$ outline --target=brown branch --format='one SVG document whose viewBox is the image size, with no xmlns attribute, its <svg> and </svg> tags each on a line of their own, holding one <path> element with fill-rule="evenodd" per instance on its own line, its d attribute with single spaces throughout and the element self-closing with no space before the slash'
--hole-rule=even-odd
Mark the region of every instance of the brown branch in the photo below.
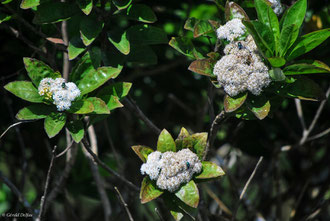
<svg viewBox="0 0 330 221">
<path fill-rule="evenodd" d="M 134 221 L 134 220 L 129 210 L 128 206 L 124 200 L 121 194 L 116 186 L 114 188 L 118 195 L 120 200 L 124 207 L 128 216 L 130 221 Z"/>
</svg>

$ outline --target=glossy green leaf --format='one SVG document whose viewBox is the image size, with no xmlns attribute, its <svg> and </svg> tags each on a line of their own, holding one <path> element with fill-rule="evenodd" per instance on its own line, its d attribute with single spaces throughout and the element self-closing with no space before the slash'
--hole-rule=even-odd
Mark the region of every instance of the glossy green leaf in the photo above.
<svg viewBox="0 0 330 221">
<path fill-rule="evenodd" d="M 93 71 L 96 71 L 96 69 L 94 68 L 92 60 L 90 54 L 90 50 L 83 55 L 83 56 L 76 64 L 73 68 L 69 77 L 69 79 L 71 82 L 75 82 L 77 84 L 85 75 L 86 74 Z"/>
<path fill-rule="evenodd" d="M 193 17 L 191 17 L 187 19 L 184 26 L 184 29 L 188 30 L 193 32 L 194 30 L 195 24 L 200 20 Z"/>
<path fill-rule="evenodd" d="M 287 86 L 280 91 L 278 93 L 287 97 L 297 98 L 302 100 L 319 101 L 325 99 L 325 95 L 320 86 L 310 79 L 305 77 L 298 77 L 295 82 L 287 85 Z"/>
<path fill-rule="evenodd" d="M 215 60 L 208 58 L 210 59 L 202 59 L 193 61 L 188 68 L 188 70 L 189 70 L 196 73 L 210 77 L 211 77 L 215 78 L 216 77 L 213 73 L 213 69 L 216 62 Z"/>
<path fill-rule="evenodd" d="M 87 46 L 91 44 L 101 32 L 104 25 L 104 23 L 98 20 L 99 19 L 95 16 L 87 16 L 89 17 L 84 17 L 80 24 L 80 36 L 85 46 Z"/>
<path fill-rule="evenodd" d="M 123 104 L 120 102 L 118 97 L 111 95 L 109 100 L 106 102 L 108 107 L 110 111 L 116 109 L 116 108 L 120 108 L 123 107 Z"/>
<path fill-rule="evenodd" d="M 87 100 L 93 103 L 94 108 L 94 112 L 93 110 L 92 114 L 110 114 L 110 112 L 109 108 L 108 108 L 106 103 L 101 99 L 97 97 L 88 97 Z"/>
<path fill-rule="evenodd" d="M 271 106 L 269 101 L 265 96 L 261 95 L 257 96 L 253 96 L 247 101 L 248 107 L 256 117 L 260 120 L 261 120 L 268 116 L 270 109 Z"/>
<path fill-rule="evenodd" d="M 204 157 L 205 153 L 206 146 L 207 144 L 207 139 L 208 135 L 205 131 L 204 133 L 197 133 L 193 134 L 190 136 L 193 142 L 193 152 L 198 156 L 200 160 Z"/>
<path fill-rule="evenodd" d="M 281 20 L 281 29 L 282 29 L 287 26 L 291 25 L 295 25 L 298 30 L 299 30 L 304 20 L 306 12 L 307 6 L 307 0 L 298 0 L 297 2 L 286 11 Z M 293 37 L 295 40 L 298 34 L 299 33 L 296 33 Z"/>
<path fill-rule="evenodd" d="M 151 47 L 147 45 L 132 45 L 131 48 L 129 55 L 127 57 L 127 62 L 131 62 L 135 64 L 142 65 L 140 64 L 148 65 L 152 65 L 157 64 L 157 63 L 158 60 L 157 55 Z"/>
<path fill-rule="evenodd" d="M 203 161 L 202 164 L 202 172 L 198 175 L 194 177 L 197 179 L 207 179 L 219 177 L 225 175 L 225 172 L 223 171 L 221 167 L 214 163 L 213 162 Z"/>
<path fill-rule="evenodd" d="M 127 8 L 128 7 L 129 7 L 132 2 L 132 0 L 112 0 L 113 4 L 119 9 L 117 10 L 122 10 Z"/>
<path fill-rule="evenodd" d="M 284 58 L 280 57 L 270 57 L 272 58 L 267 58 L 271 65 L 271 66 L 276 67 L 281 67 L 285 65 L 286 64 L 286 60 Z"/>
<path fill-rule="evenodd" d="M 165 129 L 163 129 L 158 138 L 157 145 L 157 150 L 163 153 L 169 151 L 177 152 L 176 151 L 176 147 L 175 142 L 169 132 Z"/>
<path fill-rule="evenodd" d="M 98 92 L 97 96 L 100 97 L 105 98 L 103 97 L 112 95 L 117 97 L 121 99 L 122 98 L 126 96 L 129 92 L 131 88 L 132 84 L 133 83 L 125 82 L 120 82 L 109 85 L 103 88 Z M 107 100 L 106 98 L 105 100 Z"/>
<path fill-rule="evenodd" d="M 287 51 L 294 43 L 298 34 L 296 34 L 300 31 L 298 30 L 296 25 L 292 24 L 293 25 L 284 26 L 281 32 L 279 45 L 280 47 L 280 56 L 283 57 L 286 53 Z"/>
<path fill-rule="evenodd" d="M 70 17 L 79 12 L 79 8 L 74 5 L 73 3 L 63 2 L 53 1 L 49 1 L 39 5 L 36 11 L 35 16 L 33 20 L 34 23 L 39 24 L 55 23 L 69 19 Z"/>
<path fill-rule="evenodd" d="M 0 24 L 6 21 L 9 21 L 12 17 L 13 16 L 0 12 Z"/>
<path fill-rule="evenodd" d="M 35 104 L 26 107 L 22 109 L 17 113 L 16 118 L 19 120 L 29 120 L 42 119 L 47 117 L 55 108 L 52 106 L 47 105 L 43 104 Z"/>
<path fill-rule="evenodd" d="M 172 38 L 169 43 L 169 45 L 179 52 L 188 57 L 194 59 L 202 59 L 204 58 L 203 55 L 198 52 L 191 41 L 188 37 L 172 37 Z"/>
<path fill-rule="evenodd" d="M 269 76 L 270 76 L 272 80 L 277 81 L 282 81 L 286 79 L 284 74 L 282 70 L 283 69 L 278 68 L 274 68 L 269 71 Z"/>
<path fill-rule="evenodd" d="M 150 153 L 154 152 L 153 149 L 150 148 L 145 146 L 139 145 L 134 145 L 136 146 L 132 146 L 133 151 L 137 154 L 140 159 L 145 163 L 147 161 L 147 157 Z"/>
<path fill-rule="evenodd" d="M 148 202 L 159 197 L 159 196 L 163 194 L 163 191 L 157 188 L 155 183 L 148 178 L 149 177 L 144 177 L 141 187 L 140 194 L 141 203 L 143 204 Z"/>
<path fill-rule="evenodd" d="M 88 100 L 80 100 L 73 102 L 70 109 L 69 108 L 68 112 L 76 114 L 85 114 L 92 113 L 94 110 L 94 106 L 92 102 Z"/>
<path fill-rule="evenodd" d="M 74 37 L 70 39 L 68 47 L 68 55 L 70 60 L 72 60 L 79 56 L 82 53 L 86 50 L 86 48 L 79 36 L 74 36 Z"/>
<path fill-rule="evenodd" d="M 170 194 L 164 194 L 164 197 L 163 197 L 165 204 L 167 208 L 170 212 L 173 218 L 177 221 L 181 220 L 184 216 L 188 214 L 192 217 L 196 216 L 198 212 L 197 209 L 189 206 L 183 202 L 174 195 Z"/>
<path fill-rule="evenodd" d="M 290 65 L 284 68 L 283 71 L 285 75 L 297 75 L 304 74 L 323 73 L 330 73 L 330 67 L 323 63 L 323 62 L 315 60 L 309 63 L 308 64 L 306 60 L 306 63 L 301 63 Z"/>
<path fill-rule="evenodd" d="M 127 17 L 130 19 L 146 23 L 153 23 L 157 21 L 157 18 L 155 14 L 152 9 L 148 6 L 143 4 L 133 4 L 129 6 L 127 10 Z"/>
<path fill-rule="evenodd" d="M 308 52 L 318 46 L 323 42 L 330 37 L 330 29 L 328 28 L 329 29 L 325 29 L 313 32 L 299 37 L 292 47 L 288 50 L 287 55 L 287 60 L 289 61 L 295 59 L 295 58 Z"/>
<path fill-rule="evenodd" d="M 74 121 L 69 121 L 66 126 L 70 134 L 75 142 L 78 143 L 83 139 L 84 135 L 84 126 L 81 120 L 72 120 Z"/>
<path fill-rule="evenodd" d="M 88 51 L 89 53 L 91 62 L 95 70 L 96 69 L 99 67 L 100 67 L 102 58 L 102 53 L 100 48 L 98 47 L 93 47 Z"/>
<path fill-rule="evenodd" d="M 65 113 L 53 112 L 45 118 L 44 124 L 44 128 L 49 138 L 51 138 L 55 136 L 61 131 L 64 126 L 66 122 L 66 115 Z"/>
<path fill-rule="evenodd" d="M 251 22 L 260 38 L 260 39 L 267 49 L 269 50 L 270 54 L 274 54 L 273 53 L 275 49 L 275 45 L 274 36 L 271 29 L 266 25 L 258 21 L 251 21 Z"/>
<path fill-rule="evenodd" d="M 199 201 L 199 192 L 197 187 L 194 181 L 192 179 L 191 181 L 183 185 L 179 190 L 175 192 L 175 195 L 182 201 L 189 206 L 194 207 L 192 208 L 197 208 Z"/>
<path fill-rule="evenodd" d="M 276 41 L 279 39 L 280 35 L 280 31 L 278 18 L 277 17 L 267 0 L 255 0 L 255 6 L 257 11 L 258 19 L 261 22 L 267 25 L 273 32 L 275 41 Z"/>
<path fill-rule="evenodd" d="M 127 31 L 127 36 L 131 44 L 142 45 L 166 44 L 167 44 L 168 40 L 167 36 L 163 29 L 146 24 L 141 24 L 139 25 L 135 25 L 130 27 Z"/>
<path fill-rule="evenodd" d="M 178 136 L 175 141 L 177 151 L 181 150 L 182 149 L 187 148 L 187 145 L 190 149 L 193 145 L 193 141 L 190 137 L 190 135 L 188 131 L 183 127 L 182 127 Z M 188 145 L 186 144 L 186 143 L 189 138 L 190 144 L 191 145 Z"/>
<path fill-rule="evenodd" d="M 248 93 L 242 93 L 234 97 L 230 97 L 229 95 L 225 95 L 224 100 L 224 108 L 227 113 L 233 112 L 241 107 L 244 103 L 245 102 L 248 95 Z"/>
<path fill-rule="evenodd" d="M 208 21 L 211 25 L 213 28 L 214 29 L 216 30 L 217 29 L 221 26 L 221 23 L 220 22 L 215 20 L 211 20 L 209 19 Z"/>
<path fill-rule="evenodd" d="M 226 21 L 233 20 L 231 19 L 237 18 L 241 19 L 243 16 L 245 20 L 249 20 L 249 18 L 245 11 L 237 4 L 236 3 L 231 1 L 227 1 L 226 5 L 225 6 L 225 13 Z"/>
<path fill-rule="evenodd" d="M 84 14 L 89 15 L 92 10 L 93 6 L 93 0 L 77 0 L 77 3 L 79 7 L 83 12 Z"/>
<path fill-rule="evenodd" d="M 77 86 L 80 90 L 82 95 L 86 94 L 96 89 L 102 85 L 107 81 L 110 79 L 114 79 L 115 78 L 120 74 L 121 70 L 121 69 L 110 67 L 100 67 L 95 71 L 91 71 L 87 72 L 79 82 Z"/>
<path fill-rule="evenodd" d="M 20 6 L 22 9 L 27 9 L 38 6 L 40 4 L 40 0 L 22 0 Z"/>
<path fill-rule="evenodd" d="M 62 77 L 60 76 L 62 75 L 58 72 L 56 72 L 51 68 L 43 62 L 33 58 L 29 58 L 25 57 L 23 60 L 25 66 L 26 72 L 27 70 L 28 75 L 36 87 L 38 87 L 41 80 L 45 78 L 53 78 L 53 79 Z"/>
<path fill-rule="evenodd" d="M 26 81 L 13 81 L 4 86 L 5 89 L 18 97 L 24 100 L 35 103 L 41 103 L 43 102 L 43 98 L 39 95 L 38 91 L 34 86 L 32 82 Z"/>
<path fill-rule="evenodd" d="M 125 55 L 129 54 L 130 52 L 130 42 L 128 41 L 126 31 L 119 35 L 113 34 L 109 34 L 108 32 L 108 39 L 119 51 Z"/>
<path fill-rule="evenodd" d="M 201 20 L 197 21 L 194 27 L 193 35 L 195 39 L 196 38 L 202 36 L 204 36 L 208 34 L 209 33 L 214 32 L 213 28 L 209 22 L 204 20 Z"/>
</svg>

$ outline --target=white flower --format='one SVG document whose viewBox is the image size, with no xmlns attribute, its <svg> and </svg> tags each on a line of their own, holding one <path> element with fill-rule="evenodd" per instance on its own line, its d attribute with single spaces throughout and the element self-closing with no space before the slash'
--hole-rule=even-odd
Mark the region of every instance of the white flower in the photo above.
<svg viewBox="0 0 330 221">
<path fill-rule="evenodd" d="M 177 152 L 171 152 L 171 151 L 163 153 L 156 151 L 148 155 L 147 162 L 141 166 L 141 175 L 148 174 L 151 180 L 156 180 L 156 185 L 161 189 L 167 190 L 171 192 L 175 191 L 179 188 L 181 184 L 189 182 L 192 178 L 193 174 L 201 172 L 202 168 L 202 165 L 197 155 L 188 149 L 184 149 Z"/>
<path fill-rule="evenodd" d="M 52 98 L 54 104 L 56 105 L 58 111 L 62 111 L 70 109 L 71 105 L 71 102 L 75 100 L 79 95 L 80 97 L 80 91 L 76 85 L 72 82 L 65 83 L 65 79 L 61 78 L 52 79 L 50 78 L 44 78 L 40 83 L 38 89 L 38 91 L 41 96 L 45 96 L 46 99 L 51 100 Z"/>
<path fill-rule="evenodd" d="M 224 51 L 225 55 L 215 64 L 213 72 L 217 77 L 219 82 L 223 87 L 225 91 L 228 95 L 232 97 L 237 95 L 242 92 L 249 90 L 253 95 L 258 95 L 262 92 L 262 88 L 266 87 L 270 83 L 270 79 L 267 66 L 263 62 L 257 50 L 257 48 L 253 40 L 252 36 L 249 35 L 244 41 L 232 42 L 225 47 Z"/>
<path fill-rule="evenodd" d="M 243 23 L 242 23 L 241 19 L 237 18 L 236 18 L 229 21 L 224 25 L 219 27 L 217 30 L 217 37 L 220 39 L 226 39 L 229 41 L 233 41 L 246 33 L 246 29 Z"/>
<path fill-rule="evenodd" d="M 281 13 L 285 10 L 284 9 L 280 1 L 281 0 L 267 0 L 272 4 L 271 6 L 275 14 L 278 15 L 283 14 Z"/>
</svg>

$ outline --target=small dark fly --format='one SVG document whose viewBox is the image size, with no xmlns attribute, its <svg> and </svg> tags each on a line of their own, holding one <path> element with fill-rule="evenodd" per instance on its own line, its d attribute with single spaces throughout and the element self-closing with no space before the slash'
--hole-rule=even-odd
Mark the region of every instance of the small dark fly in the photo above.
<svg viewBox="0 0 330 221">
<path fill-rule="evenodd" d="M 239 50 L 243 49 L 243 44 L 242 46 L 241 42 L 238 42 L 238 46 Z"/>
<path fill-rule="evenodd" d="M 61 86 L 63 89 L 66 88 L 66 84 L 64 83 L 62 83 Z"/>
<path fill-rule="evenodd" d="M 190 163 L 188 162 L 186 162 L 187 169 L 191 168 L 190 167 Z"/>
</svg>

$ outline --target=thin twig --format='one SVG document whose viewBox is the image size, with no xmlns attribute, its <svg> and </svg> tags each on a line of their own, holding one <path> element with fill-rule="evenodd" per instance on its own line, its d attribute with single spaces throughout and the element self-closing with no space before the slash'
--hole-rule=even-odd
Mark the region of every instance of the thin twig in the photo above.
<svg viewBox="0 0 330 221">
<path fill-rule="evenodd" d="M 208 152 L 211 147 L 212 149 L 213 144 L 215 140 L 216 134 L 219 128 L 220 124 L 225 118 L 226 116 L 225 111 L 221 111 L 215 118 L 212 123 L 210 130 L 208 139 L 207 144 L 205 149 L 205 153 L 203 157 L 203 160 L 205 160 Z"/>
<path fill-rule="evenodd" d="M 33 209 L 32 210 L 31 206 L 24 196 L 18 189 L 8 178 L 3 175 L 2 171 L 0 171 L 0 180 L 10 188 L 13 193 L 17 196 L 19 201 L 30 214 L 34 214 Z"/>
<path fill-rule="evenodd" d="M 129 95 L 127 99 L 126 97 L 123 101 L 125 106 L 126 107 L 144 122 L 155 134 L 159 135 L 161 131 L 149 118 L 145 115 L 137 105 L 135 101 L 134 101 Z"/>
<path fill-rule="evenodd" d="M 103 162 L 99 159 L 97 155 L 93 153 L 93 152 L 90 148 L 90 146 L 85 136 L 82 140 L 83 146 L 93 158 L 94 161 L 98 163 L 98 165 L 102 167 L 104 169 L 109 173 L 113 175 L 117 178 L 124 182 L 127 185 L 133 189 L 133 190 L 138 191 L 139 191 L 139 188 L 131 182 L 125 178 L 121 175 L 116 172 L 109 167 Z"/>
<path fill-rule="evenodd" d="M 129 210 L 128 206 L 124 200 L 121 194 L 116 186 L 114 188 L 116 191 L 119 197 L 119 198 L 125 209 L 130 221 L 134 221 L 134 220 Z"/>
<path fill-rule="evenodd" d="M 297 112 L 298 117 L 300 121 L 303 131 L 303 135 L 306 131 L 306 125 L 303 113 L 301 102 L 299 99 L 295 99 L 295 104 Z"/>
<path fill-rule="evenodd" d="M 12 128 L 23 123 L 25 123 L 34 122 L 35 120 L 31 121 L 20 121 L 11 125 L 0 135 L 0 139 Z"/>
<path fill-rule="evenodd" d="M 155 211 L 161 221 L 166 221 L 164 219 L 160 213 L 157 207 L 156 206 Z"/>
<path fill-rule="evenodd" d="M 242 201 L 248 187 L 255 175 L 255 174 L 263 159 L 263 156 L 261 156 L 258 161 L 254 169 L 249 178 L 244 186 L 244 187 L 241 193 L 235 209 L 232 217 L 232 221 L 234 221 L 236 217 L 237 212 L 241 201 Z"/>
<path fill-rule="evenodd" d="M 327 129 L 322 132 L 310 137 L 307 139 L 305 140 L 307 141 L 311 141 L 322 137 L 330 133 L 330 128 Z"/>
<path fill-rule="evenodd" d="M 64 150 L 60 153 L 57 155 L 56 154 L 56 158 L 58 158 L 65 154 L 72 146 L 74 142 L 73 138 L 70 143 L 65 149 L 66 150 Z"/>
<path fill-rule="evenodd" d="M 46 181 L 45 185 L 44 190 L 43 196 L 41 197 L 40 208 L 38 216 L 37 221 L 41 221 L 43 219 L 44 213 L 44 208 L 46 200 L 49 184 L 52 171 L 55 158 L 56 158 L 56 152 L 57 146 L 54 146 L 54 148 L 52 152 L 52 156 L 51 160 L 47 174 Z"/>
</svg>

